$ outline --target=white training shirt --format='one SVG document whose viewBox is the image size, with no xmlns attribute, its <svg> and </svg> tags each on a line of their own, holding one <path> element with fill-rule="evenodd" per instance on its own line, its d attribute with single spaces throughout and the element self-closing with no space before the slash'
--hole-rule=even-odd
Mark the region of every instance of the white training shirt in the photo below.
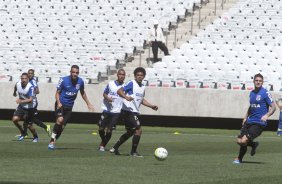
<svg viewBox="0 0 282 184">
<path fill-rule="evenodd" d="M 123 103 L 123 99 L 117 93 L 118 89 L 120 89 L 121 88 L 123 84 L 120 84 L 116 81 L 113 81 L 109 82 L 104 91 L 105 95 L 106 94 L 114 100 L 112 101 L 114 102 L 110 103 L 104 97 L 102 104 L 102 110 L 105 112 L 116 113 L 120 113 Z"/>
<path fill-rule="evenodd" d="M 16 83 L 17 90 L 19 95 L 19 98 L 22 100 L 29 99 L 31 97 L 33 98 L 32 102 L 28 103 L 21 103 L 20 106 L 25 109 L 35 108 L 36 104 L 36 99 L 34 98 L 35 96 L 34 92 L 34 88 L 32 84 L 30 82 L 23 88 L 20 81 Z"/>
<path fill-rule="evenodd" d="M 122 110 L 128 111 L 136 113 L 139 113 L 139 109 L 141 104 L 143 101 L 145 94 L 145 87 L 142 83 L 140 87 L 139 85 L 135 80 L 131 80 L 123 86 L 124 91 L 127 96 L 130 96 L 134 98 L 134 100 L 130 101 L 125 100 L 127 99 L 123 99 L 123 103 Z"/>
</svg>

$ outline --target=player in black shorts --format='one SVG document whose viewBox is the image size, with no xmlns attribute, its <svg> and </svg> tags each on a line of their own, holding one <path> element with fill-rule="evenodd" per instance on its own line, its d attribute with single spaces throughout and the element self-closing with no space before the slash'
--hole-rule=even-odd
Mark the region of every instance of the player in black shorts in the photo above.
<svg viewBox="0 0 282 184">
<path fill-rule="evenodd" d="M 118 120 L 120 116 L 120 112 L 123 104 L 123 99 L 117 94 L 117 90 L 123 86 L 125 77 L 125 72 L 123 69 L 119 69 L 117 73 L 117 80 L 111 81 L 108 84 L 105 88 L 103 94 L 104 100 L 103 98 L 102 106 L 103 112 L 102 112 L 100 120 L 98 124 L 99 128 L 99 134 L 101 138 L 101 142 L 99 146 L 99 151 L 105 151 L 105 147 L 111 138 L 112 134 L 112 131 L 115 127 Z"/>
<path fill-rule="evenodd" d="M 132 143 L 132 147 L 130 155 L 136 157 L 143 157 L 137 153 L 137 149 L 140 139 L 142 132 L 141 125 L 138 117 L 139 113 L 139 109 L 142 104 L 153 109 L 154 110 L 158 110 L 158 107 L 149 103 L 144 97 L 145 95 L 145 87 L 142 82 L 146 74 L 145 68 L 139 67 L 134 70 L 135 80 L 130 81 L 117 91 L 118 94 L 123 98 L 124 98 L 121 113 L 122 120 L 124 121 L 126 129 L 126 133 L 123 134 L 116 143 L 110 150 L 111 153 L 115 153 L 116 155 L 120 154 L 118 150 L 121 145 L 133 135 Z"/>
<path fill-rule="evenodd" d="M 33 135 L 33 142 L 38 142 L 38 136 L 35 130 L 32 125 L 32 123 L 34 120 L 34 115 L 36 103 L 33 85 L 28 81 L 28 74 L 24 72 L 21 76 L 21 81 L 16 84 L 17 89 L 19 98 L 15 102 L 19 105 L 14 113 L 12 120 L 16 127 L 20 130 L 21 134 L 18 138 L 19 141 L 22 141 L 26 135 L 28 133 L 26 132 L 27 128 L 29 128 Z M 21 120 L 24 120 L 23 127 L 23 128 L 17 123 Z"/>
<path fill-rule="evenodd" d="M 243 158 L 247 150 L 247 146 L 252 147 L 251 156 L 253 156 L 256 152 L 256 150 L 259 144 L 258 142 L 254 142 L 254 139 L 258 137 L 263 131 L 267 124 L 267 119 L 275 112 L 276 108 L 274 103 L 270 94 L 266 89 L 262 87 L 263 81 L 263 76 L 260 74 L 256 74 L 254 77 L 254 84 L 255 88 L 250 94 L 250 105 L 246 114 L 245 118 L 243 119 L 242 126 L 240 133 L 237 140 L 237 144 L 240 145 L 239 155 L 232 163 L 238 164 L 242 163 Z"/>
</svg>

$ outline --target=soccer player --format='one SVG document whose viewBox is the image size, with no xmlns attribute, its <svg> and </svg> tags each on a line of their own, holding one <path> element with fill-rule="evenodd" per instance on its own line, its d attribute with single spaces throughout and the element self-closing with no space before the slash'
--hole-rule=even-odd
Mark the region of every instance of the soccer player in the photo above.
<svg viewBox="0 0 282 184">
<path fill-rule="evenodd" d="M 142 104 L 154 110 L 158 110 L 158 106 L 150 104 L 144 97 L 145 95 L 145 86 L 141 83 L 145 77 L 146 73 L 145 68 L 139 67 L 134 70 L 134 74 L 135 80 L 130 81 L 117 91 L 118 94 L 123 98 L 124 98 L 123 102 L 123 106 L 121 112 L 121 116 L 125 123 L 126 131 L 119 139 L 115 144 L 110 150 L 110 152 L 119 155 L 119 147 L 133 135 L 132 143 L 132 147 L 130 155 L 136 157 L 143 157 L 137 153 L 137 149 L 140 139 L 142 132 L 141 125 L 138 118 L 140 105 Z"/>
<path fill-rule="evenodd" d="M 79 91 L 80 91 L 81 95 L 83 99 L 86 103 L 90 111 L 94 111 L 94 109 L 92 105 L 89 101 L 87 97 L 86 93 L 84 89 L 84 81 L 78 76 L 79 74 L 79 68 L 76 64 L 71 66 L 70 75 L 68 76 L 62 77 L 59 81 L 55 95 L 56 100 L 55 107 L 56 118 L 56 122 L 53 128 L 53 132 L 52 133 L 50 142 L 48 146 L 48 149 L 53 150 L 55 149 L 55 142 L 60 136 L 70 117 L 74 103 L 75 100 Z"/>
<path fill-rule="evenodd" d="M 109 82 L 104 91 L 103 95 L 104 99 L 103 98 L 102 106 L 103 112 L 102 112 L 100 120 L 98 124 L 99 128 L 99 134 L 101 138 L 101 142 L 99 146 L 99 151 L 105 151 L 105 147 L 109 141 L 112 135 L 112 131 L 115 127 L 118 120 L 123 103 L 123 99 L 117 94 L 117 90 L 122 87 L 124 83 L 125 75 L 125 70 L 123 69 L 119 69 L 117 73 L 117 80 L 116 80 Z"/>
<path fill-rule="evenodd" d="M 36 105 L 34 111 L 35 112 L 34 117 L 33 119 L 35 124 L 40 127 L 44 129 L 47 133 L 49 137 L 51 133 L 50 125 L 46 125 L 40 120 L 35 117 L 38 115 L 37 107 L 38 105 L 38 101 L 36 97 L 36 94 L 39 94 L 39 89 L 36 78 L 34 76 L 34 69 L 29 69 L 28 71 L 28 75 L 29 81 L 33 86 L 35 91 L 34 92 L 34 100 L 36 101 Z M 14 94 L 12 95 L 17 96 L 16 92 L 17 90 L 17 86 L 15 86 L 14 90 Z M 25 130 L 24 130 L 25 132 L 27 131 Z"/>
<path fill-rule="evenodd" d="M 276 104 L 280 110 L 279 119 L 277 131 L 277 136 L 281 136 L 282 134 L 282 97 L 279 97 L 279 98 L 275 100 Z"/>
<path fill-rule="evenodd" d="M 238 136 L 237 143 L 240 147 L 238 158 L 236 158 L 232 163 L 238 164 L 242 163 L 243 158 L 247 150 L 247 146 L 250 146 L 252 148 L 250 153 L 253 157 L 260 142 L 254 142 L 254 139 L 260 135 L 263 131 L 263 130 L 267 125 L 267 121 L 270 116 L 275 112 L 276 108 L 270 93 L 266 89 L 262 87 L 263 83 L 263 76 L 260 74 L 256 74 L 254 77 L 254 85 L 255 89 L 250 92 L 250 105 L 246 114 L 243 120 L 240 135 Z"/>
<path fill-rule="evenodd" d="M 33 84 L 29 83 L 28 74 L 26 73 L 22 73 L 21 77 L 21 81 L 17 82 L 17 84 L 16 85 L 19 97 L 16 101 L 17 104 L 19 104 L 15 112 L 14 113 L 12 120 L 13 122 L 20 131 L 21 135 L 18 139 L 19 141 L 23 140 L 26 135 L 26 130 L 28 129 L 24 127 L 28 127 L 32 133 L 34 138 L 32 142 L 38 142 L 38 136 L 35 130 L 32 126 L 32 125 L 36 103 Z M 23 126 L 24 128 L 21 127 L 18 122 L 21 120 L 24 120 Z"/>
</svg>

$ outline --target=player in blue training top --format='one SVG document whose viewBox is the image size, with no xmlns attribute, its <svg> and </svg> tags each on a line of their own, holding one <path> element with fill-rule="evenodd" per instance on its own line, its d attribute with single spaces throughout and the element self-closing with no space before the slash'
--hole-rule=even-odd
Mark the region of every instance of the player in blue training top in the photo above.
<svg viewBox="0 0 282 184">
<path fill-rule="evenodd" d="M 260 143 L 252 141 L 261 134 L 263 130 L 267 125 L 267 121 L 270 116 L 274 113 L 276 109 L 275 104 L 272 99 L 271 95 L 266 89 L 262 87 L 263 83 L 263 76 L 260 74 L 256 74 L 254 77 L 254 85 L 255 89 L 251 91 L 249 98 L 250 98 L 250 105 L 246 114 L 243 120 L 240 135 L 238 136 L 237 143 L 240 147 L 238 158 L 237 158 L 232 162 L 238 164 L 242 163 L 243 158 L 247 150 L 247 146 L 253 147 L 250 153 L 253 157 L 259 144 Z"/>
<path fill-rule="evenodd" d="M 126 129 L 126 133 L 124 133 L 110 150 L 111 153 L 118 155 L 120 154 L 118 150 L 120 146 L 132 136 L 133 136 L 132 143 L 132 147 L 130 155 L 136 157 L 143 157 L 137 153 L 137 149 L 140 139 L 142 132 L 141 125 L 138 118 L 139 113 L 139 109 L 142 104 L 153 109 L 154 110 L 158 110 L 158 106 L 150 104 L 144 97 L 145 95 L 145 86 L 141 83 L 145 77 L 146 73 L 145 68 L 139 67 L 134 70 L 134 74 L 135 80 L 130 81 L 117 91 L 118 94 L 123 98 L 124 98 L 123 102 L 123 106 L 121 112 L 121 117 L 125 124 Z"/>
<path fill-rule="evenodd" d="M 52 150 L 55 149 L 55 142 L 60 136 L 70 117 L 74 103 L 75 100 L 79 91 L 80 91 L 81 95 L 83 99 L 86 103 L 90 111 L 94 111 L 94 109 L 91 103 L 90 103 L 84 90 L 84 82 L 79 76 L 78 78 L 79 72 L 79 67 L 76 65 L 72 65 L 71 68 L 70 75 L 64 77 L 60 79 L 58 84 L 57 89 L 55 96 L 56 100 L 55 107 L 56 118 L 56 122 L 53 128 L 53 130 L 48 148 Z"/>
<path fill-rule="evenodd" d="M 33 135 L 33 142 L 38 142 L 38 136 L 35 130 L 32 126 L 32 125 L 36 103 L 33 84 L 29 83 L 28 74 L 26 73 L 22 73 L 21 77 L 21 81 L 17 82 L 16 85 L 19 97 L 16 101 L 17 104 L 19 104 L 15 112 L 14 113 L 12 120 L 13 122 L 20 131 L 21 132 L 21 136 L 19 136 L 18 140 L 21 141 L 23 140 L 27 133 L 26 131 L 28 127 L 29 128 Z M 24 120 L 23 126 L 24 128 L 21 127 L 18 122 L 21 120 Z"/>
<path fill-rule="evenodd" d="M 123 69 L 119 69 L 117 73 L 117 80 L 111 81 L 109 82 L 104 91 L 103 96 L 104 98 L 102 104 L 102 108 L 103 112 L 102 112 L 100 120 L 98 124 L 99 128 L 99 134 L 101 138 L 101 142 L 99 146 L 99 151 L 105 151 L 105 147 L 109 141 L 112 135 L 112 131 L 115 127 L 120 115 L 120 113 L 123 103 L 123 99 L 117 94 L 117 90 L 122 87 L 124 83 L 125 75 L 125 70 Z"/>
</svg>

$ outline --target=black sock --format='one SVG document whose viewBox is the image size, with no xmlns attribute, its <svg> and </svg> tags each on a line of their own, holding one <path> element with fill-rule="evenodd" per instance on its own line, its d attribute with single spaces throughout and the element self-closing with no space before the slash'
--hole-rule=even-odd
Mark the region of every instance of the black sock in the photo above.
<svg viewBox="0 0 282 184">
<path fill-rule="evenodd" d="M 111 138 L 112 134 L 112 132 L 106 132 L 104 145 L 105 147 Z"/>
<path fill-rule="evenodd" d="M 135 153 L 137 150 L 138 145 L 140 140 L 140 135 L 134 135 L 132 141 L 132 148 L 131 153 Z"/>
<path fill-rule="evenodd" d="M 27 134 L 28 125 L 25 121 L 23 124 L 23 129 L 22 136 L 26 136 Z"/>
<path fill-rule="evenodd" d="M 61 125 L 55 124 L 53 128 L 53 134 L 55 135 L 54 138 L 52 134 L 51 138 L 51 142 L 53 142 L 59 138 L 63 130 L 63 125 Z"/>
<path fill-rule="evenodd" d="M 255 146 L 255 142 L 251 141 L 249 141 L 247 145 L 247 146 L 254 147 Z"/>
<path fill-rule="evenodd" d="M 238 157 L 240 161 L 241 159 L 241 162 L 243 158 L 247 151 L 247 146 L 240 146 L 239 156 Z"/>
<path fill-rule="evenodd" d="M 40 120 L 36 118 L 34 118 L 33 122 L 37 125 L 42 128 L 47 129 L 47 126 Z"/>
<path fill-rule="evenodd" d="M 99 130 L 99 134 L 101 139 L 101 143 L 100 146 L 105 146 L 105 133 L 104 129 L 100 129 L 102 130 Z"/>
<path fill-rule="evenodd" d="M 120 146 L 121 145 L 130 138 L 133 134 L 134 133 L 127 132 L 123 134 L 116 143 L 113 147 L 113 148 L 118 149 Z"/>
<path fill-rule="evenodd" d="M 38 138 L 38 134 L 36 133 L 32 136 L 35 138 L 33 139 Z"/>
</svg>

